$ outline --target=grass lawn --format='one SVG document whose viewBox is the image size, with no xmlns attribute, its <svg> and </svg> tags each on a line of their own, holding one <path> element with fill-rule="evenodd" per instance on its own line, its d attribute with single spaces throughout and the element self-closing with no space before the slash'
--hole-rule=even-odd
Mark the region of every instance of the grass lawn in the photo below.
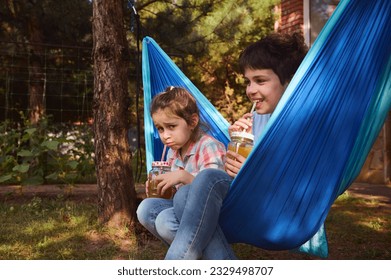
<svg viewBox="0 0 391 280">
<path fill-rule="evenodd" d="M 97 209 L 94 198 L 74 199 L 62 196 L 52 197 L 30 197 L 15 199 L 14 195 L 10 196 L 0 196 L 0 260 L 92 260 L 163 259 L 167 247 L 143 230 L 138 230 L 137 234 L 132 233 L 126 228 L 114 231 L 102 226 L 97 223 Z M 331 210 L 326 221 L 326 227 L 329 244 L 329 259 L 340 259 L 344 260 L 353 259 L 391 259 L 391 209 L 378 201 L 354 197 L 347 192 L 338 198 Z M 244 244 L 235 244 L 234 249 L 240 259 L 317 259 L 316 257 L 285 251 L 268 251 Z"/>
</svg>

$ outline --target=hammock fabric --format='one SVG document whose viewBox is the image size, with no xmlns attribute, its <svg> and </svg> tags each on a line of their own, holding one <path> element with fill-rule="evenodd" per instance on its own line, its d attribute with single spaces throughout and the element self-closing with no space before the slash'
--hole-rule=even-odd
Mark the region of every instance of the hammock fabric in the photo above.
<svg viewBox="0 0 391 280">
<path fill-rule="evenodd" d="M 270 120 L 261 140 L 234 181 L 224 204 L 221 215 L 221 224 L 228 239 L 232 242 L 246 242 L 267 249 L 284 250 L 298 246 L 313 236 L 325 220 L 331 206 L 339 194 L 346 190 L 358 174 L 373 143 L 389 111 L 391 98 L 390 60 L 391 48 L 390 40 L 391 28 L 391 1 L 341 1 L 301 65 Z"/>
<path fill-rule="evenodd" d="M 246 243 L 270 250 L 283 250 L 294 249 L 309 240 L 317 233 L 323 234 L 323 225 L 331 206 L 337 197 L 347 189 L 358 174 L 384 122 L 391 105 L 391 45 L 389 41 L 391 32 L 391 1 L 376 1 L 342 0 L 325 26 L 295 75 L 273 114 L 261 138 L 232 184 L 224 203 L 220 217 L 220 224 L 228 240 L 232 243 Z M 199 102 L 204 119 L 213 129 L 212 135 L 224 143 L 228 142 L 227 130 L 228 124 L 222 117 L 151 38 L 146 37 L 143 42 L 143 67 L 145 132 L 148 168 L 154 159 L 159 160 L 162 153 L 156 147 L 161 143 L 149 117 L 149 104 L 152 97 L 170 85 L 182 86 L 188 89 Z"/>
<path fill-rule="evenodd" d="M 227 146 L 229 139 L 228 128 L 229 124 L 221 115 L 218 111 L 183 73 L 164 51 L 158 45 L 150 36 L 143 39 L 142 54 L 142 70 L 144 94 L 144 122 L 146 150 L 146 158 L 147 170 L 151 170 L 153 160 L 160 160 L 163 150 L 163 145 L 150 117 L 150 104 L 153 97 L 159 93 L 164 91 L 168 86 L 176 86 L 186 88 L 195 98 L 200 111 L 200 118 L 202 122 L 208 125 L 208 133 L 223 143 Z"/>
</svg>

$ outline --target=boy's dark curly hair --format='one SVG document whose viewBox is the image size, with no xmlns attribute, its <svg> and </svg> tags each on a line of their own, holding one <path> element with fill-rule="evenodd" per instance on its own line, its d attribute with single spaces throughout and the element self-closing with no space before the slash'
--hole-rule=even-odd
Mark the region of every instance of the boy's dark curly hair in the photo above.
<svg viewBox="0 0 391 280">
<path fill-rule="evenodd" d="M 280 80 L 281 84 L 284 84 L 290 81 L 306 54 L 308 49 L 301 34 L 297 33 L 292 34 L 282 33 L 271 33 L 257 42 L 253 43 L 241 52 L 239 59 L 239 64 L 240 70 L 244 73 L 245 69 L 270 69 L 276 73 Z"/>
</svg>

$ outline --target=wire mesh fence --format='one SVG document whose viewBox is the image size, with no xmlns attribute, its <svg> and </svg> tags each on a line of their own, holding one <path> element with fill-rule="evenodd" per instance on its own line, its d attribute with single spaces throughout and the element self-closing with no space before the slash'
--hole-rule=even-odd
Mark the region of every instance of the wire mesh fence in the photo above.
<svg viewBox="0 0 391 280">
<path fill-rule="evenodd" d="M 93 96 L 93 72 L 92 49 L 87 47 L 41 44 L 35 44 L 16 42 L 0 41 L 0 124 L 5 121 L 15 124 L 23 125 L 31 106 L 29 102 L 30 95 L 36 85 L 40 85 L 43 106 L 45 110 L 45 115 L 50 118 L 52 125 L 47 132 L 51 129 L 68 129 L 63 133 L 68 133 L 90 124 L 93 116 L 92 108 Z M 136 178 L 141 177 L 142 159 L 140 143 L 141 131 L 135 119 L 141 117 L 135 111 L 141 111 L 136 102 L 138 98 L 136 92 L 140 91 L 140 81 L 139 56 L 131 51 L 130 56 L 129 96 L 131 100 L 131 105 L 129 117 L 131 120 L 128 138 L 130 149 L 134 156 L 136 174 Z M 0 171 L 4 171 L 5 167 L 0 164 Z M 88 129 L 90 134 L 92 138 L 92 130 Z M 0 162 L 4 163 L 0 154 Z"/>
<path fill-rule="evenodd" d="M 29 90 L 36 84 L 42 84 L 42 100 L 45 108 L 46 114 L 52 117 L 55 122 L 68 122 L 85 121 L 92 117 L 93 77 L 91 55 L 91 48 L 83 47 L 63 46 L 43 44 L 39 45 L 39 53 L 32 51 L 34 45 L 25 43 L 0 41 L 0 121 L 8 120 L 15 121 L 19 121 L 19 111 L 25 112 L 28 110 L 29 98 Z M 33 69 L 38 69 L 38 75 L 33 73 Z"/>
</svg>

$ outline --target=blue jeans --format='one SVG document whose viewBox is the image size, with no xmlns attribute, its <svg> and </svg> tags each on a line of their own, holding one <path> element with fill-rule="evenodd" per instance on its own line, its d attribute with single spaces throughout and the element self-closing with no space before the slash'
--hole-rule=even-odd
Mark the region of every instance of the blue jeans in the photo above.
<svg viewBox="0 0 391 280">
<path fill-rule="evenodd" d="M 172 199 L 154 198 L 145 198 L 140 204 L 137 209 L 137 216 L 139 221 L 148 231 L 168 245 L 172 242 L 175 236 L 176 231 L 179 226 L 179 222 L 176 218 L 174 212 Z"/>
<path fill-rule="evenodd" d="M 180 222 L 174 239 L 171 244 L 165 258 L 166 259 L 237 259 L 218 224 L 219 215 L 222 204 L 230 186 L 232 179 L 228 174 L 223 171 L 215 169 L 205 169 L 198 174 L 190 185 L 184 186 L 179 189 L 174 198 L 174 207 L 175 215 Z"/>
<path fill-rule="evenodd" d="M 174 197 L 175 209 L 179 216 L 179 217 L 174 213 L 173 200 L 162 199 L 158 198 L 148 198 L 143 200 L 140 204 L 137 210 L 137 215 L 139 222 L 154 235 L 168 245 L 172 243 L 180 226 L 180 221 L 182 217 L 192 185 L 187 185 L 180 188 Z M 214 232 L 206 232 L 206 238 L 210 242 L 204 242 L 203 249 L 197 250 L 202 252 L 195 258 L 210 259 L 236 259 L 236 258 L 220 227 L 216 225 Z M 223 176 L 226 180 L 226 185 L 224 188 L 228 189 L 232 179 L 224 172 L 218 172 L 219 176 Z M 194 210 L 189 210 L 194 213 L 198 210 L 202 210 L 197 206 Z M 181 243 L 177 240 L 174 246 L 177 246 Z M 218 220 L 219 211 L 215 213 Z M 203 196 L 195 198 L 202 200 Z M 203 194 L 208 192 L 205 188 Z M 187 233 L 182 230 L 181 232 L 186 235 Z M 209 186 L 212 190 L 213 193 L 213 186 Z M 170 247 L 169 251 L 175 250 Z M 214 198 L 218 198 L 218 196 L 213 196 Z M 166 257 L 168 260 L 169 256 Z"/>
</svg>

